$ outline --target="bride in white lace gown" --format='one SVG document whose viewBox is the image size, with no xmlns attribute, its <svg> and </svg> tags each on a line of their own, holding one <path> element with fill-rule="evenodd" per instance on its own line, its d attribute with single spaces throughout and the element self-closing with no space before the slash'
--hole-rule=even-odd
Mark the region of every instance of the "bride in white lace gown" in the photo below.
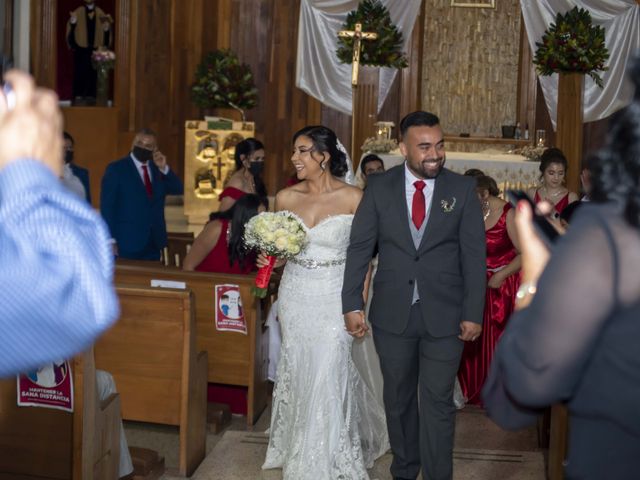
<svg viewBox="0 0 640 480">
<path fill-rule="evenodd" d="M 344 156 L 337 149 L 335 134 L 325 127 L 307 127 L 294 135 L 294 152 L 292 160 L 302 182 L 279 193 L 276 199 L 276 208 L 295 212 L 307 227 L 309 243 L 304 252 L 286 265 L 280 285 L 278 314 L 282 332 L 282 348 L 273 400 L 269 446 L 263 468 L 282 468 L 285 480 L 360 480 L 369 478 L 366 469 L 389 448 L 384 410 L 360 376 L 351 358 L 352 337 L 345 331 L 342 312 L 341 292 L 345 260 L 353 214 L 361 197 L 361 191 L 336 179 L 344 174 Z"/>
</svg>

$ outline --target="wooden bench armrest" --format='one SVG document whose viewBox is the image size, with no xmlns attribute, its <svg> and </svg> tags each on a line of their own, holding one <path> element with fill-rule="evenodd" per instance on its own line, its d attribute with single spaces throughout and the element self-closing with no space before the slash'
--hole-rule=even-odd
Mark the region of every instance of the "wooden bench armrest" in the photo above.
<svg viewBox="0 0 640 480">
<path fill-rule="evenodd" d="M 199 351 L 196 356 L 192 380 L 190 383 L 190 391 L 187 396 L 188 400 L 188 413 L 185 433 L 181 429 L 180 436 L 185 439 L 181 443 L 180 448 L 185 451 L 181 453 L 180 458 L 185 460 L 185 465 L 181 466 L 180 470 L 184 471 L 186 476 L 191 476 L 203 460 L 206 454 L 206 428 L 207 392 L 208 358 L 208 353 L 205 351 Z"/>
<path fill-rule="evenodd" d="M 101 402 L 97 413 L 95 437 L 94 442 L 95 449 L 94 464 L 94 478 L 118 478 L 120 455 L 120 438 L 121 418 L 120 397 L 118 393 L 113 393 Z"/>
</svg>

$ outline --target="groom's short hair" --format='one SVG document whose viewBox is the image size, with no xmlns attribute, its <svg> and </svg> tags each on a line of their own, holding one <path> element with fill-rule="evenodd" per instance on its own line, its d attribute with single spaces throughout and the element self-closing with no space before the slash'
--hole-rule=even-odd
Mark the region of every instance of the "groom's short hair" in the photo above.
<svg viewBox="0 0 640 480">
<path fill-rule="evenodd" d="M 406 115 L 400 122 L 400 129 L 401 135 L 403 139 L 407 132 L 410 127 L 419 126 L 427 126 L 432 127 L 440 124 L 439 118 L 434 114 L 429 112 L 421 111 L 416 111 Z"/>
</svg>

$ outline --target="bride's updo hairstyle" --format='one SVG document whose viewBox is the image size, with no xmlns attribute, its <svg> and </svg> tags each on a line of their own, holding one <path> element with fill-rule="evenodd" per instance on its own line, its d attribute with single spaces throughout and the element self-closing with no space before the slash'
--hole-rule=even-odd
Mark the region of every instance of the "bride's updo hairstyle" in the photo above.
<svg viewBox="0 0 640 480">
<path fill-rule="evenodd" d="M 338 143 L 336 135 L 331 129 L 323 126 L 307 126 L 297 132 L 293 135 L 292 144 L 301 136 L 305 136 L 311 139 L 315 151 L 321 153 L 327 152 L 330 157 L 329 166 L 329 170 L 332 175 L 339 178 L 344 176 L 348 170 L 346 154 L 338 149 Z"/>
</svg>

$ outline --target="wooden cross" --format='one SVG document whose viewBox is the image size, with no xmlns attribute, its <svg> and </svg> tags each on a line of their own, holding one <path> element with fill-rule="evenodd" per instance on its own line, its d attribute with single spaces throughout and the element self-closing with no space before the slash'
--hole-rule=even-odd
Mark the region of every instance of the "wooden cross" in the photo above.
<svg viewBox="0 0 640 480">
<path fill-rule="evenodd" d="M 222 176 L 222 166 L 226 166 L 226 162 L 223 160 L 222 155 L 218 155 L 217 157 L 216 155 L 216 162 L 211 166 L 216 167 L 217 167 L 217 179 L 221 181 L 223 181 Z"/>
<path fill-rule="evenodd" d="M 361 45 L 361 40 L 373 40 L 378 37 L 377 33 L 371 32 L 362 32 L 362 26 L 360 23 L 356 23 L 354 31 L 344 30 L 338 32 L 339 37 L 348 37 L 354 39 L 353 47 L 352 68 L 352 87 L 356 87 L 358 83 L 358 79 Z"/>
</svg>

